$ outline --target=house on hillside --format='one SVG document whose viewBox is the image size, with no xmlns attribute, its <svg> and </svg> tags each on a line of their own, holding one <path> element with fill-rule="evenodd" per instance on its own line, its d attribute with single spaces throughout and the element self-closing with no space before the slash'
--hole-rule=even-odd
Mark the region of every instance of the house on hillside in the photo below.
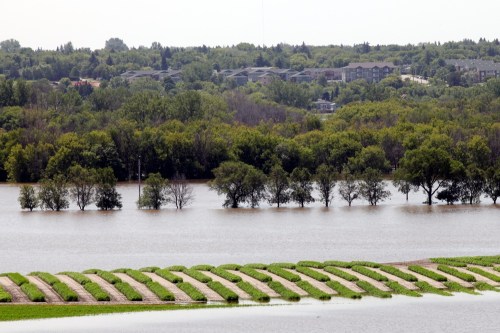
<svg viewBox="0 0 500 333">
<path fill-rule="evenodd" d="M 392 62 L 366 62 L 362 63 L 351 63 L 347 66 L 342 68 L 342 81 L 347 83 L 355 80 L 362 79 L 370 83 L 375 83 L 379 82 L 383 79 L 389 75 L 393 73 L 396 67 Z"/>
<path fill-rule="evenodd" d="M 334 112 L 338 109 L 338 105 L 336 103 L 321 99 L 319 99 L 316 101 L 312 103 L 315 105 L 316 110 L 318 110 L 318 112 L 325 113 L 330 113 Z"/>
<path fill-rule="evenodd" d="M 342 69 L 340 68 L 304 68 L 303 72 L 311 76 L 312 80 L 317 80 L 321 77 L 323 76 L 328 81 L 338 81 L 342 80 Z"/>
<path fill-rule="evenodd" d="M 167 70 L 132 70 L 124 72 L 120 76 L 128 81 L 132 81 L 136 80 L 140 78 L 149 78 L 160 81 L 168 77 L 172 78 L 172 81 L 176 83 L 182 80 L 182 70 L 173 70 L 169 69 Z"/>
<path fill-rule="evenodd" d="M 449 59 L 444 61 L 447 63 L 445 64 L 454 66 L 456 70 L 460 72 L 472 74 L 473 80 L 475 83 L 484 82 L 490 78 L 500 78 L 500 63 L 496 63 L 490 60 L 472 59 Z"/>
</svg>

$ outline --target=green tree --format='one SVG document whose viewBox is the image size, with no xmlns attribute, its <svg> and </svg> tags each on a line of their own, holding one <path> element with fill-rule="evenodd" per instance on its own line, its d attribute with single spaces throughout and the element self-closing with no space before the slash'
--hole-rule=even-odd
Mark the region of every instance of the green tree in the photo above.
<svg viewBox="0 0 500 333">
<path fill-rule="evenodd" d="M 151 173 L 148 177 L 145 182 L 145 186 L 138 203 L 139 208 L 144 208 L 144 207 L 157 210 L 161 208 L 161 206 L 168 202 L 168 198 L 167 191 L 168 181 L 163 178 L 160 173 Z"/>
<path fill-rule="evenodd" d="M 293 170 L 290 176 L 290 181 L 291 197 L 293 201 L 297 202 L 301 207 L 308 203 L 314 202 L 316 200 L 312 197 L 313 185 L 312 178 L 310 172 L 306 168 L 298 167 Z"/>
<path fill-rule="evenodd" d="M 129 50 L 128 46 L 126 45 L 122 39 L 118 38 L 111 38 L 105 42 L 105 49 L 109 51 L 123 52 Z"/>
<path fill-rule="evenodd" d="M 334 188 L 336 184 L 337 178 L 337 173 L 335 169 L 325 164 L 323 164 L 318 167 L 314 178 L 315 178 L 317 188 L 320 194 L 320 200 L 326 205 L 324 206 L 328 208 L 334 196 Z"/>
<path fill-rule="evenodd" d="M 342 199 L 348 202 L 348 205 L 351 206 L 352 202 L 359 198 L 359 186 L 354 176 L 349 172 L 344 171 L 341 175 L 341 180 L 339 186 L 339 193 Z"/>
<path fill-rule="evenodd" d="M 485 186 L 486 180 L 486 176 L 484 171 L 476 166 L 475 164 L 470 164 L 465 170 L 464 175 L 460 181 L 461 195 L 461 200 L 463 203 L 474 204 L 480 203 L 480 198 L 483 192 Z"/>
<path fill-rule="evenodd" d="M 377 205 L 377 203 L 389 198 L 391 194 L 390 191 L 385 190 L 386 185 L 383 181 L 381 171 L 376 169 L 367 168 L 361 177 L 361 181 L 359 187 L 359 192 L 363 198 L 367 200 L 371 205 Z"/>
<path fill-rule="evenodd" d="M 57 175 L 50 179 L 45 179 L 40 182 L 40 188 L 38 192 L 38 198 L 40 202 L 40 207 L 43 209 L 49 209 L 55 211 L 60 211 L 61 209 L 65 209 L 69 207 L 69 199 L 68 201 L 69 192 L 66 179 L 63 175 Z"/>
<path fill-rule="evenodd" d="M 28 209 L 31 211 L 37 207 L 38 207 L 39 203 L 39 199 L 38 198 L 34 187 L 30 185 L 22 185 L 20 188 L 20 194 L 18 200 L 21 206 L 21 209 Z"/>
<path fill-rule="evenodd" d="M 491 198 L 493 202 L 493 204 L 496 204 L 497 199 L 500 195 L 500 169 L 497 167 L 490 167 L 486 172 L 485 184 L 484 191 L 485 192 L 487 196 Z"/>
<path fill-rule="evenodd" d="M 111 210 L 115 208 L 122 209 L 121 195 L 117 192 L 116 187 L 116 178 L 111 168 L 108 167 L 103 169 L 98 169 L 96 173 L 96 181 L 97 181 L 95 197 L 96 206 L 101 210 Z"/>
<path fill-rule="evenodd" d="M 406 197 L 406 201 L 408 201 L 409 197 L 409 193 L 413 190 L 414 191 L 418 191 L 418 187 L 415 186 L 410 182 L 406 180 L 396 177 L 393 181 L 394 188 L 395 186 L 399 192 L 403 193 Z"/>
<path fill-rule="evenodd" d="M 278 163 L 277 165 L 273 166 L 269 174 L 266 186 L 267 191 L 269 195 L 268 197 L 268 201 L 271 205 L 276 204 L 278 208 L 283 204 L 287 203 L 290 199 L 289 186 L 289 178 L 287 173 Z"/>
<path fill-rule="evenodd" d="M 267 179 L 263 172 L 255 168 L 250 168 L 247 173 L 245 181 L 247 185 L 248 189 L 247 202 L 252 208 L 258 207 L 261 200 L 265 199 L 266 195 L 265 186 Z"/>
<path fill-rule="evenodd" d="M 95 198 L 96 178 L 96 173 L 95 169 L 91 169 L 85 168 L 79 165 L 75 165 L 69 168 L 69 174 L 70 192 L 71 196 L 76 202 L 80 210 L 84 211 L 87 206 L 94 202 Z"/>
</svg>

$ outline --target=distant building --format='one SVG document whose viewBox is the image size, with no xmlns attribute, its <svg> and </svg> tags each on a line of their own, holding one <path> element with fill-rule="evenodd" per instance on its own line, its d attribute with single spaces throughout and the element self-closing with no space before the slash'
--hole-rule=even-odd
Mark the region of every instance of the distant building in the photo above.
<svg viewBox="0 0 500 333">
<path fill-rule="evenodd" d="M 362 79 L 370 83 L 375 83 L 379 82 L 383 79 L 389 75 L 393 73 L 396 67 L 392 62 L 366 62 L 364 63 L 351 63 L 347 66 L 342 68 L 342 81 L 346 82 L 350 82 L 355 80 Z"/>
<path fill-rule="evenodd" d="M 462 72 L 467 72 L 472 74 L 474 82 L 483 82 L 490 78 L 500 78 L 500 63 L 496 63 L 490 60 L 470 59 L 449 59 L 444 61 L 447 63 L 445 64 L 454 66 L 457 71 Z"/>
<path fill-rule="evenodd" d="M 306 73 L 304 72 L 299 72 L 291 76 L 290 77 L 290 81 L 296 83 L 308 83 L 312 81 L 312 77 Z"/>
<path fill-rule="evenodd" d="M 338 81 L 342 80 L 342 68 L 304 68 L 303 72 L 311 76 L 312 80 L 317 80 L 322 77 L 324 77 L 328 81 Z"/>
<path fill-rule="evenodd" d="M 334 112 L 338 109 L 338 105 L 335 103 L 321 99 L 319 99 L 315 102 L 313 102 L 313 103 L 318 111 L 323 113 L 327 113 Z"/>
<path fill-rule="evenodd" d="M 133 70 L 124 72 L 120 76 L 125 79 L 129 81 L 133 81 L 142 78 L 151 78 L 155 80 L 162 80 L 168 77 L 172 78 L 172 81 L 176 83 L 182 80 L 182 70 L 173 70 L 169 69 L 167 70 Z"/>
</svg>

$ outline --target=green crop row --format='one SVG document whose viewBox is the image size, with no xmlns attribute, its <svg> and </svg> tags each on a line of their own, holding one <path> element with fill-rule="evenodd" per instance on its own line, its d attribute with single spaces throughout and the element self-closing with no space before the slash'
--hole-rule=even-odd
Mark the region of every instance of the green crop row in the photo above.
<svg viewBox="0 0 500 333">
<path fill-rule="evenodd" d="M 52 288 L 59 294 L 64 301 L 69 302 L 75 302 L 79 300 L 78 294 L 67 285 L 64 283 L 59 281 L 52 284 Z"/>
<path fill-rule="evenodd" d="M 189 276 L 203 283 L 208 283 L 208 282 L 212 281 L 212 279 L 201 272 L 196 270 L 190 269 L 186 269 L 182 272 Z"/>
<path fill-rule="evenodd" d="M 277 263 L 273 263 L 269 265 L 268 264 L 268 268 L 270 266 L 283 268 L 290 269 L 294 269 L 296 268 L 296 264 L 291 263 L 279 262 Z"/>
<path fill-rule="evenodd" d="M 215 267 L 213 265 L 203 264 L 202 265 L 198 265 L 191 267 L 191 269 L 203 271 L 209 271 Z"/>
<path fill-rule="evenodd" d="M 96 274 L 103 279 L 109 283 L 114 284 L 120 283 L 122 282 L 121 279 L 112 273 L 106 271 L 98 270 Z"/>
<path fill-rule="evenodd" d="M 478 282 L 474 284 L 474 286 L 477 290 L 484 291 L 493 291 L 500 292 L 500 289 L 498 289 L 491 285 L 485 282 Z"/>
<path fill-rule="evenodd" d="M 497 275 L 486 271 L 482 269 L 475 267 L 469 267 L 468 270 L 472 272 L 483 276 L 491 280 L 496 282 L 500 282 L 500 276 Z"/>
<path fill-rule="evenodd" d="M 328 260 L 330 261 L 326 261 L 323 263 L 325 267 L 328 266 L 340 267 L 345 268 L 350 268 L 354 265 L 352 263 L 348 262 L 332 260 Z"/>
<path fill-rule="evenodd" d="M 441 264 L 458 267 L 465 267 L 468 265 L 465 263 L 454 260 L 451 258 L 431 258 L 430 261 L 434 263 Z"/>
<path fill-rule="evenodd" d="M 53 275 L 49 273 L 43 272 L 33 272 L 29 274 L 29 275 L 38 277 L 45 282 L 51 286 L 60 281 L 58 278 Z"/>
<path fill-rule="evenodd" d="M 476 280 L 474 276 L 470 274 L 462 272 L 454 268 L 444 265 L 438 265 L 437 269 L 443 272 L 454 276 L 465 281 L 470 282 L 476 282 Z"/>
<path fill-rule="evenodd" d="M 361 266 L 353 266 L 351 269 L 354 271 L 369 277 L 377 281 L 388 281 L 388 279 L 386 276 L 382 275 L 377 272 L 371 270 L 365 267 Z"/>
<path fill-rule="evenodd" d="M 31 283 L 23 283 L 20 287 L 22 288 L 21 289 L 27 296 L 32 302 L 45 302 L 45 295 L 39 290 L 37 286 Z"/>
<path fill-rule="evenodd" d="M 284 286 L 279 282 L 275 281 L 270 281 L 267 285 L 286 300 L 291 301 L 299 301 L 300 299 L 300 295 L 290 290 Z"/>
<path fill-rule="evenodd" d="M 160 300 L 165 301 L 175 301 L 175 296 L 168 290 L 157 282 L 150 281 L 145 283 L 146 285 Z"/>
<path fill-rule="evenodd" d="M 360 293 L 355 292 L 343 285 L 337 281 L 330 281 L 326 282 L 326 285 L 337 292 L 340 297 L 355 299 L 361 299 L 362 297 Z"/>
<path fill-rule="evenodd" d="M 168 270 L 166 269 L 155 270 L 155 274 L 166 280 L 171 282 L 172 283 L 179 283 L 183 282 L 183 279 L 180 277 L 174 274 Z"/>
<path fill-rule="evenodd" d="M 258 302 L 269 302 L 271 297 L 260 290 L 256 288 L 251 284 L 247 282 L 243 281 L 239 281 L 236 285 L 241 289 L 251 296 L 252 300 Z"/>
<path fill-rule="evenodd" d="M 311 296 L 314 298 L 321 300 L 330 300 L 332 296 L 328 294 L 315 287 L 310 283 L 307 281 L 299 281 L 295 284 L 299 287 L 305 291 Z"/>
<path fill-rule="evenodd" d="M 114 273 L 125 273 L 129 270 L 132 270 L 129 268 L 120 268 L 112 270 L 109 272 Z"/>
<path fill-rule="evenodd" d="M 469 293 L 467 294 L 480 295 L 471 288 L 467 288 L 463 286 L 456 282 L 444 282 L 444 285 L 451 291 L 456 292 Z"/>
<path fill-rule="evenodd" d="M 226 287 L 221 283 L 217 281 L 211 281 L 207 283 L 208 287 L 209 287 L 216 292 L 221 296 L 228 302 L 238 302 L 238 295 L 234 292 Z"/>
<path fill-rule="evenodd" d="M 240 269 L 240 273 L 241 272 L 261 282 L 268 282 L 272 280 L 272 278 L 268 275 L 260 272 L 252 268 L 245 266 Z"/>
<path fill-rule="evenodd" d="M 391 266 L 387 266 L 383 265 L 379 269 L 385 272 L 405 280 L 405 281 L 414 282 L 418 281 L 418 280 L 414 275 L 407 273 L 404 272 L 395 267 Z"/>
<path fill-rule="evenodd" d="M 447 281 L 446 277 L 433 271 L 431 271 L 421 266 L 413 265 L 412 265 L 408 267 L 409 270 L 427 277 L 440 282 L 444 282 Z"/>
<path fill-rule="evenodd" d="M 187 282 L 181 282 L 177 284 L 177 285 L 180 289 L 186 293 L 193 301 L 202 302 L 206 302 L 207 300 L 205 296 L 195 287 L 191 284 Z"/>
<path fill-rule="evenodd" d="M 381 290 L 377 288 L 371 284 L 365 281 L 356 281 L 357 286 L 364 290 L 370 295 L 375 297 L 384 298 L 390 298 L 392 297 L 391 293 L 384 291 Z"/>
<path fill-rule="evenodd" d="M 216 267 L 218 268 L 226 270 L 239 270 L 242 266 L 238 264 L 226 264 Z"/>
<path fill-rule="evenodd" d="M 318 268 L 320 269 L 324 267 L 324 264 L 320 262 L 314 261 L 299 261 L 297 264 L 297 266 L 310 267 L 314 268 Z"/>
<path fill-rule="evenodd" d="M 327 275 L 323 274 L 308 267 L 304 266 L 297 266 L 296 269 L 297 272 L 301 273 L 310 277 L 316 280 L 323 282 L 329 281 L 330 279 Z"/>
<path fill-rule="evenodd" d="M 468 264 L 472 264 L 482 266 L 493 266 L 494 260 L 490 259 L 487 257 L 457 257 L 453 258 L 450 258 L 450 259 Z"/>
<path fill-rule="evenodd" d="M 113 285 L 130 301 L 142 301 L 142 295 L 141 295 L 131 286 L 128 283 L 124 282 L 118 282 Z"/>
<path fill-rule="evenodd" d="M 81 273 L 86 274 L 96 274 L 100 271 L 101 271 L 100 269 L 92 268 L 90 269 L 85 270 Z"/>
<path fill-rule="evenodd" d="M 242 266 L 244 267 L 256 269 L 266 270 L 268 265 L 260 263 L 252 263 Z"/>
<path fill-rule="evenodd" d="M 395 293 L 412 297 L 420 297 L 423 296 L 419 293 L 413 290 L 411 290 L 405 287 L 397 282 L 393 281 L 388 281 L 390 282 L 386 282 L 386 285 L 394 291 Z"/>
<path fill-rule="evenodd" d="M 160 268 L 155 266 L 150 266 L 148 267 L 144 267 L 140 269 L 139 270 L 139 271 L 144 272 L 154 273 L 155 272 L 158 270 L 160 270 Z"/>
<path fill-rule="evenodd" d="M 0 303 L 12 302 L 12 295 L 5 290 L 0 286 Z"/>
<path fill-rule="evenodd" d="M 187 269 L 185 266 L 179 265 L 173 265 L 175 266 L 171 266 L 164 268 L 170 271 L 182 272 Z"/>
<path fill-rule="evenodd" d="M 378 268 L 382 265 L 381 264 L 373 262 L 367 261 L 352 261 L 351 264 L 353 266 L 362 266 L 374 268 Z"/>
<path fill-rule="evenodd" d="M 18 273 L 6 273 L 6 276 L 14 283 L 19 286 L 21 286 L 24 284 L 30 283 L 29 282 L 29 280 L 25 277 L 22 275 Z"/>
<path fill-rule="evenodd" d="M 324 269 L 324 271 L 325 271 L 332 274 L 337 276 L 348 281 L 354 282 L 359 280 L 359 278 L 353 275 L 346 272 L 335 267 L 330 266 L 326 266 Z"/>
<path fill-rule="evenodd" d="M 431 293 L 443 296 L 452 296 L 452 294 L 448 292 L 434 287 L 427 282 L 423 281 L 417 281 L 419 282 L 415 282 L 415 284 L 421 291 L 422 292 L 427 293 Z"/>
<path fill-rule="evenodd" d="M 129 276 L 131 277 L 135 280 L 141 283 L 146 284 L 152 282 L 152 279 L 148 276 L 141 272 L 137 270 L 128 270 L 125 273 Z"/>
<path fill-rule="evenodd" d="M 110 297 L 107 292 L 102 289 L 100 285 L 94 282 L 88 282 L 90 283 L 85 283 L 83 286 L 85 290 L 91 294 L 97 301 L 110 301 Z"/>
<path fill-rule="evenodd" d="M 65 275 L 71 278 L 80 284 L 83 285 L 87 284 L 92 282 L 88 277 L 81 273 L 75 272 L 62 272 L 59 274 L 64 275 Z"/>
<path fill-rule="evenodd" d="M 272 265 L 268 266 L 267 271 L 283 278 L 289 281 L 294 282 L 300 281 L 301 279 L 299 275 L 290 272 L 278 266 L 275 266 Z"/>
<path fill-rule="evenodd" d="M 213 268 L 210 272 L 221 277 L 231 282 L 236 283 L 242 281 L 242 279 L 241 277 L 227 271 L 227 270 L 219 268 Z"/>
</svg>

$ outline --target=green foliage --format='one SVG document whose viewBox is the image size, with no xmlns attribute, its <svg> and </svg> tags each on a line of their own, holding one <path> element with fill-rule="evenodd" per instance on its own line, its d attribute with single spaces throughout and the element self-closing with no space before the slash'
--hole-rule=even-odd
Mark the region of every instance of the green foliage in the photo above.
<svg viewBox="0 0 500 333">
<path fill-rule="evenodd" d="M 31 283 L 23 283 L 20 287 L 22 288 L 21 289 L 27 296 L 32 302 L 45 302 L 45 295 L 39 290 L 37 286 Z"/>
<path fill-rule="evenodd" d="M 125 273 L 129 270 L 131 269 L 129 268 L 119 268 L 111 270 L 111 273 Z"/>
<path fill-rule="evenodd" d="M 320 269 L 324 267 L 324 264 L 316 261 L 299 261 L 297 264 L 297 266 L 302 266 L 307 267 L 318 268 Z"/>
<path fill-rule="evenodd" d="M 380 268 L 381 264 L 373 262 L 367 261 L 352 261 L 351 264 L 353 266 L 362 266 L 374 268 Z"/>
<path fill-rule="evenodd" d="M 120 278 L 119 278 L 110 272 L 98 270 L 96 274 L 103 279 L 109 283 L 116 285 L 117 283 L 121 283 L 122 282 Z"/>
<path fill-rule="evenodd" d="M 361 294 L 357 293 L 346 287 L 337 281 L 328 281 L 327 280 L 326 285 L 337 292 L 340 297 L 355 299 L 360 299 L 362 298 Z"/>
<path fill-rule="evenodd" d="M 124 282 L 117 282 L 113 285 L 130 301 L 142 301 L 142 296 L 131 286 L 128 283 Z"/>
<path fill-rule="evenodd" d="M 245 266 L 241 268 L 240 271 L 241 272 L 261 282 L 267 282 L 272 281 L 272 278 L 266 274 L 259 272 L 254 269 L 247 266 Z M 263 266 L 258 266 L 261 267 Z"/>
<path fill-rule="evenodd" d="M 385 190 L 386 186 L 382 179 L 382 175 L 381 171 L 368 167 L 364 172 L 361 177 L 361 181 L 359 187 L 359 192 L 364 199 L 368 201 L 372 205 L 377 205 L 377 203 L 385 200 L 390 197 L 391 193 L 389 191 Z"/>
<path fill-rule="evenodd" d="M 236 283 L 242 281 L 241 277 L 236 275 L 229 272 L 224 269 L 218 268 L 214 268 L 209 271 L 216 275 L 217 275 L 231 282 Z"/>
<path fill-rule="evenodd" d="M 76 202 L 80 210 L 84 211 L 86 206 L 94 202 L 95 197 L 96 177 L 96 173 L 95 169 L 91 169 L 85 168 L 79 165 L 74 165 L 69 168 L 70 193 L 72 197 Z"/>
<path fill-rule="evenodd" d="M 357 281 L 356 283 L 358 287 L 359 287 L 364 290 L 370 295 L 375 297 L 384 298 L 390 298 L 393 296 L 388 292 L 382 291 L 371 284 L 365 281 Z"/>
<path fill-rule="evenodd" d="M 359 278 L 353 275 L 346 272 L 335 267 L 329 266 L 327 266 L 323 269 L 327 272 L 337 276 L 348 281 L 354 282 L 359 280 Z"/>
<path fill-rule="evenodd" d="M 295 168 L 290 175 L 290 179 L 291 199 L 296 202 L 302 207 L 308 203 L 314 202 L 315 200 L 312 196 L 313 186 L 312 177 L 309 171 L 305 168 Z"/>
<path fill-rule="evenodd" d="M 332 296 L 328 294 L 315 287 L 310 283 L 306 281 L 299 281 L 295 284 L 299 287 L 305 291 L 311 296 L 314 298 L 321 300 L 330 300 Z"/>
<path fill-rule="evenodd" d="M 165 301 L 175 301 L 175 296 L 169 291 L 164 287 L 158 283 L 156 282 L 150 281 L 145 283 L 146 285 L 160 300 Z"/>
<path fill-rule="evenodd" d="M 377 281 L 388 281 L 388 278 L 385 276 L 379 273 L 369 269 L 362 266 L 353 266 L 351 269 L 354 271 L 369 277 Z"/>
<path fill-rule="evenodd" d="M 201 272 L 196 270 L 190 269 L 186 269 L 182 272 L 185 274 L 203 283 L 207 283 L 211 281 L 212 281 L 212 279 Z"/>
<path fill-rule="evenodd" d="M 273 263 L 267 266 L 273 266 L 283 268 L 290 269 L 294 269 L 296 268 L 296 264 L 290 263 L 280 262 L 282 263 Z"/>
<path fill-rule="evenodd" d="M 246 267 L 256 269 L 266 270 L 267 268 L 267 264 L 257 263 L 249 263 L 251 264 L 247 264 L 243 266 Z"/>
<path fill-rule="evenodd" d="M 483 276 L 495 282 L 500 282 L 500 276 L 491 273 L 479 268 L 475 267 L 469 267 L 468 270 L 472 272 Z"/>
<path fill-rule="evenodd" d="M 177 284 L 177 286 L 189 296 L 193 301 L 200 302 L 206 302 L 207 300 L 205 296 L 195 287 L 194 286 L 187 282 L 182 282 Z"/>
<path fill-rule="evenodd" d="M 18 273 L 7 273 L 6 276 L 13 282 L 17 285 L 19 286 L 29 283 L 29 280 L 25 277 Z"/>
<path fill-rule="evenodd" d="M 83 285 L 93 282 L 88 277 L 81 273 L 75 272 L 61 272 L 60 274 L 66 275 L 68 276 L 80 284 Z"/>
<path fill-rule="evenodd" d="M 111 167 L 107 167 L 103 169 L 98 169 L 96 172 L 96 181 L 95 198 L 96 206 L 101 210 L 111 210 L 117 208 L 121 209 L 122 207 L 121 195 L 116 191 L 116 178 L 113 171 Z"/>
<path fill-rule="evenodd" d="M 174 266 L 170 266 L 165 268 L 166 270 L 176 272 L 181 272 L 187 269 L 185 266 L 180 265 L 176 265 Z"/>
<path fill-rule="evenodd" d="M 36 276 L 48 284 L 52 286 L 56 283 L 60 282 L 60 280 L 52 274 L 44 272 L 33 272 L 28 275 Z"/>
<path fill-rule="evenodd" d="M 446 277 L 442 275 L 429 270 L 423 267 L 416 265 L 409 265 L 408 269 L 414 272 L 440 282 L 443 282 L 448 281 Z"/>
<path fill-rule="evenodd" d="M 228 302 L 238 302 L 238 295 L 231 290 L 226 287 L 221 283 L 217 281 L 211 281 L 207 283 L 208 287 L 209 287 L 216 292 L 221 296 Z"/>
<path fill-rule="evenodd" d="M 467 288 L 463 286 L 456 282 L 444 282 L 444 284 L 450 291 L 455 292 L 459 292 L 471 294 L 476 295 L 480 295 L 471 288 Z"/>
<path fill-rule="evenodd" d="M 20 188 L 20 192 L 18 200 L 22 209 L 28 209 L 31 211 L 37 207 L 38 207 L 39 203 L 39 201 L 34 187 L 29 185 L 22 185 Z"/>
<path fill-rule="evenodd" d="M 238 264 L 226 264 L 216 267 L 218 268 L 228 270 L 239 270 L 242 266 Z"/>
<path fill-rule="evenodd" d="M 148 177 L 145 182 L 145 186 L 138 202 L 138 208 L 144 208 L 153 209 L 157 210 L 168 201 L 167 190 L 168 181 L 163 178 L 160 173 L 151 173 Z"/>
<path fill-rule="evenodd" d="M 200 265 L 196 265 L 191 267 L 191 269 L 203 271 L 209 271 L 214 268 L 214 266 L 206 264 L 202 264 Z"/>
<path fill-rule="evenodd" d="M 431 293 L 443 296 L 452 296 L 452 294 L 448 292 L 434 287 L 428 283 L 424 281 L 417 281 L 419 282 L 415 282 L 415 284 L 421 291 L 422 292 L 427 293 Z"/>
<path fill-rule="evenodd" d="M 327 266 L 332 266 L 346 268 L 350 268 L 355 265 L 349 262 L 338 261 L 332 260 L 328 260 L 330 261 L 326 261 L 322 264 L 326 267 Z"/>
<path fill-rule="evenodd" d="M 301 273 L 319 281 L 324 282 L 329 281 L 330 279 L 327 275 L 323 274 L 308 267 L 302 266 L 297 266 L 296 269 L 297 272 Z"/>
<path fill-rule="evenodd" d="M 83 286 L 85 290 L 91 294 L 97 301 L 110 301 L 110 297 L 107 293 L 107 292 L 102 289 L 99 284 L 98 284 L 94 282 L 88 282 L 90 283 L 85 283 Z"/>
<path fill-rule="evenodd" d="M 434 263 L 446 265 L 450 266 L 461 267 L 465 267 L 468 265 L 465 263 L 459 262 L 449 258 L 431 258 L 430 261 Z"/>
<path fill-rule="evenodd" d="M 290 290 L 277 281 L 270 281 L 269 283 L 268 281 L 268 286 L 277 293 L 282 296 L 285 300 L 292 301 L 299 301 L 300 299 L 300 295 Z"/>
<path fill-rule="evenodd" d="M 492 257 L 456 257 L 451 259 L 468 264 L 470 264 L 482 266 L 487 266 L 491 267 L 495 263 L 499 263 Z"/>
<path fill-rule="evenodd" d="M 64 301 L 69 302 L 74 302 L 78 301 L 78 295 L 64 283 L 63 283 L 59 281 L 52 284 L 52 288 L 59 294 Z"/>
<path fill-rule="evenodd" d="M 437 269 L 441 271 L 454 276 L 465 281 L 470 282 L 476 282 L 476 280 L 474 276 L 457 270 L 457 269 L 448 266 L 442 265 L 438 265 Z"/>
<path fill-rule="evenodd" d="M 153 281 L 152 280 L 149 276 L 148 276 L 141 272 L 136 270 L 130 270 L 130 269 L 124 272 L 135 280 L 141 283 L 146 284 Z"/>
<path fill-rule="evenodd" d="M 421 297 L 422 295 L 415 291 L 409 289 L 403 286 L 397 282 L 393 281 L 390 281 L 386 282 L 386 285 L 394 291 L 395 293 L 407 296 L 414 297 Z"/>
<path fill-rule="evenodd" d="M 90 269 L 85 270 L 81 273 L 86 274 L 96 274 L 100 271 L 101 271 L 100 269 L 92 268 Z"/>
<path fill-rule="evenodd" d="M 324 203 L 325 207 L 329 207 L 330 204 L 333 199 L 334 193 L 334 189 L 338 176 L 334 168 L 325 164 L 321 164 L 317 169 L 314 178 L 316 182 L 316 187 L 320 194 L 320 200 Z M 316 268 L 321 268 L 320 266 Z"/>
<path fill-rule="evenodd" d="M 40 182 L 40 186 L 38 194 L 38 198 L 40 202 L 40 207 L 44 209 L 48 209 L 56 211 L 60 211 L 61 209 L 65 209 L 69 207 L 69 202 L 68 198 L 69 192 L 65 178 L 61 175 L 56 175 L 53 179 L 49 180 L 43 180 Z"/>
<path fill-rule="evenodd" d="M 493 291 L 500 292 L 500 289 L 498 289 L 491 285 L 485 282 L 476 282 L 474 285 L 474 286 L 477 290 L 484 291 Z"/>
<path fill-rule="evenodd" d="M 258 302 L 269 302 L 271 297 L 260 290 L 256 288 L 251 284 L 247 282 L 243 281 L 241 281 L 236 284 L 238 288 L 239 288 L 244 291 L 251 296 L 252 300 Z"/>
<path fill-rule="evenodd" d="M 385 272 L 393 275 L 405 280 L 405 281 L 414 282 L 418 281 L 418 280 L 414 275 L 407 273 L 403 272 L 397 268 L 392 266 L 381 265 L 379 269 Z"/>
<path fill-rule="evenodd" d="M 156 270 L 155 273 L 156 274 L 162 278 L 173 283 L 179 283 L 183 282 L 183 279 L 170 272 L 169 270 L 165 269 L 158 269 L 160 270 Z"/>
<path fill-rule="evenodd" d="M 268 266 L 267 271 L 283 278 L 289 281 L 294 282 L 300 281 L 302 279 L 298 275 L 288 271 L 280 267 L 272 265 Z"/>
<path fill-rule="evenodd" d="M 6 291 L 0 286 L 0 303 L 3 303 L 12 302 L 12 295 Z"/>
<path fill-rule="evenodd" d="M 139 270 L 139 271 L 144 272 L 154 273 L 155 272 L 158 270 L 160 270 L 160 268 L 155 266 L 152 266 L 148 267 L 144 267 L 140 269 Z"/>
</svg>

